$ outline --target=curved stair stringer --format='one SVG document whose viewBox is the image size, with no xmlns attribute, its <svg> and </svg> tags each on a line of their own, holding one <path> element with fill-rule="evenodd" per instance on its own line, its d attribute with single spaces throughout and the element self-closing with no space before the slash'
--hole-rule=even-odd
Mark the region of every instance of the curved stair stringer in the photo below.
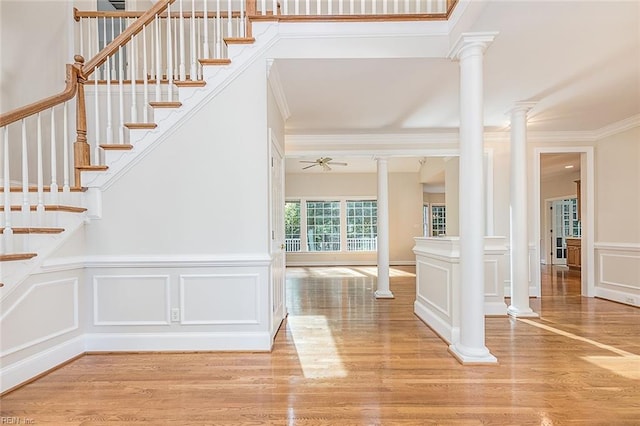
<svg viewBox="0 0 640 426">
<path fill-rule="evenodd" d="M 165 140 L 185 123 L 212 99 L 232 82 L 264 52 L 272 46 L 278 39 L 278 24 L 273 22 L 253 23 L 255 42 L 251 44 L 234 44 L 228 46 L 229 56 L 231 64 L 223 66 L 203 66 L 203 77 L 206 84 L 202 87 L 178 87 L 179 100 L 182 105 L 178 108 L 172 109 L 155 109 L 154 114 L 154 120 L 157 125 L 155 129 L 130 129 L 130 143 L 133 147 L 108 164 L 108 170 L 97 172 L 82 172 L 82 183 L 84 187 L 106 190 L 120 177 L 133 167 L 153 149 Z M 90 210 L 89 217 L 100 217 L 100 212 Z"/>
</svg>

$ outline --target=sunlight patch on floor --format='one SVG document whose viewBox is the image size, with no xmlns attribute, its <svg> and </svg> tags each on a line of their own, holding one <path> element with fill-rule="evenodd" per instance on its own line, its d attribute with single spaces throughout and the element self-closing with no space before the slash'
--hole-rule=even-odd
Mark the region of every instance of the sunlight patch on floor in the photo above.
<svg viewBox="0 0 640 426">
<path fill-rule="evenodd" d="M 521 318 L 517 320 L 525 323 L 569 338 L 593 345 L 601 349 L 607 350 L 616 354 L 618 356 L 587 356 L 581 357 L 586 361 L 626 378 L 640 380 L 640 356 L 617 348 L 613 346 L 605 344 L 568 332 L 543 324 L 530 320 Z"/>
<path fill-rule="evenodd" d="M 333 378 L 346 377 L 347 373 L 343 365 L 325 316 L 313 315 L 315 316 L 290 316 L 287 317 L 287 326 L 292 334 L 301 367 L 306 378 Z"/>
<path fill-rule="evenodd" d="M 409 272 L 394 268 L 389 268 L 389 277 L 416 277 L 415 273 Z M 370 276 L 377 277 L 377 266 L 372 266 L 370 267 L 363 267 L 351 268 L 361 271 Z"/>
</svg>

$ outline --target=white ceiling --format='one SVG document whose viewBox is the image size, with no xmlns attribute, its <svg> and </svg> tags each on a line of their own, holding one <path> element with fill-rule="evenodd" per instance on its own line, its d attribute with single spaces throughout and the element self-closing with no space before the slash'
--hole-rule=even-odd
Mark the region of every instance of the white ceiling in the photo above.
<svg viewBox="0 0 640 426">
<path fill-rule="evenodd" d="M 640 0 L 613 1 L 562 0 L 552 1 L 496 0 L 488 1 L 464 31 L 499 31 L 498 35 L 484 56 L 484 110 L 486 131 L 502 131 L 508 128 L 508 111 L 519 101 L 538 102 L 529 114 L 529 132 L 593 131 L 640 114 Z M 288 134 L 387 133 L 447 131 L 456 132 L 459 122 L 459 80 L 458 63 L 446 58 L 399 58 L 395 59 L 277 59 L 280 81 L 290 114 L 285 126 Z M 372 158 L 338 158 L 334 159 L 368 167 L 367 172 L 376 169 Z M 397 160 L 413 168 L 418 158 Z M 288 159 L 288 172 L 297 163 L 300 158 Z M 365 171 L 346 167 L 344 171 Z"/>
</svg>

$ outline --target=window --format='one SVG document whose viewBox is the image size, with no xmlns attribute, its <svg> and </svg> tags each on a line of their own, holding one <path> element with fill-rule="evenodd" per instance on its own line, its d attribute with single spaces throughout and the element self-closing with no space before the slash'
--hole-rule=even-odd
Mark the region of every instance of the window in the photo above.
<svg viewBox="0 0 640 426">
<path fill-rule="evenodd" d="M 446 207 L 443 205 L 431 205 L 431 236 L 442 236 L 446 234 Z"/>
<path fill-rule="evenodd" d="M 297 252 L 301 250 L 300 237 L 300 201 L 285 202 L 285 252 Z"/>
<path fill-rule="evenodd" d="M 307 239 L 308 251 L 340 251 L 340 233 L 341 229 L 340 224 L 340 201 L 306 201 L 307 225 Z"/>
<path fill-rule="evenodd" d="M 360 201 L 347 201 L 346 217 L 347 227 L 347 251 L 375 251 L 377 248 L 377 201 Z"/>
</svg>

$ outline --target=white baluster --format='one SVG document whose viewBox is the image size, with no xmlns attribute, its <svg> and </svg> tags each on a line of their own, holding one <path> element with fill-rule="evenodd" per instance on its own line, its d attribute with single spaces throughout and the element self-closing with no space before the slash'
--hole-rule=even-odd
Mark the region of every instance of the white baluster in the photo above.
<svg viewBox="0 0 640 426">
<path fill-rule="evenodd" d="M 84 40 L 85 34 L 84 36 L 85 28 L 85 24 L 86 20 L 80 18 L 79 23 L 79 33 L 80 31 L 79 38 L 79 49 L 80 55 L 84 55 L 82 56 L 87 57 L 89 56 L 83 56 L 87 53 L 85 52 L 84 51 Z"/>
<path fill-rule="evenodd" d="M 294 13 L 295 15 L 299 15 L 299 0 L 294 0 Z"/>
<path fill-rule="evenodd" d="M 410 0 L 405 0 L 404 3 L 404 9 L 403 13 L 407 14 L 410 13 Z"/>
<path fill-rule="evenodd" d="M 320 1 L 317 1 L 316 4 L 316 15 L 320 15 L 322 14 L 322 10 L 321 6 L 322 6 Z"/>
<path fill-rule="evenodd" d="M 11 253 L 13 250 L 13 236 L 11 208 L 10 183 L 9 139 L 8 126 L 4 126 L 3 149 L 3 178 L 4 200 L 4 228 L 3 232 L 4 244 L 4 249 L 5 253 Z"/>
<path fill-rule="evenodd" d="M 372 9 L 371 13 L 375 15 L 376 13 L 377 15 L 377 1 L 375 0 L 372 3 Z"/>
<path fill-rule="evenodd" d="M 333 1 L 329 1 L 328 4 L 328 8 L 327 13 L 328 15 L 332 15 L 333 13 L 332 4 L 333 6 Z"/>
<path fill-rule="evenodd" d="M 266 16 L 267 12 L 266 0 L 261 0 L 260 6 L 261 14 Z"/>
<path fill-rule="evenodd" d="M 112 87 L 111 83 L 112 77 L 112 67 L 111 63 L 113 62 L 111 57 L 107 57 L 107 62 L 106 102 L 107 111 L 106 136 L 106 144 L 113 144 L 112 109 Z M 98 147 L 100 141 L 96 138 L 96 147 Z M 96 153 L 99 154 L 99 150 L 100 149 L 96 148 Z M 97 97 L 98 93 L 96 92 L 95 96 Z M 96 157 L 96 161 L 97 161 L 99 157 Z"/>
<path fill-rule="evenodd" d="M 173 49 L 171 16 L 171 12 L 170 5 L 168 5 L 167 10 L 168 14 L 167 23 L 167 69 L 168 91 L 168 100 L 170 103 L 173 99 L 173 92 L 172 88 L 173 82 L 173 57 L 172 55 Z"/>
<path fill-rule="evenodd" d="M 284 6 L 282 12 L 284 15 L 288 15 L 288 1 L 286 0 L 284 2 Z M 341 1 L 343 0 L 339 0 Z"/>
<path fill-rule="evenodd" d="M 221 49 L 222 35 L 221 28 L 222 22 L 221 24 L 220 1 L 222 0 L 216 0 L 216 16 L 215 20 L 216 42 L 216 51 L 214 57 L 218 59 L 221 58 Z"/>
<path fill-rule="evenodd" d="M 147 43 L 146 39 L 147 27 L 145 24 L 142 31 L 143 39 L 143 123 L 149 123 L 149 105 L 148 74 L 147 51 Z"/>
<path fill-rule="evenodd" d="M 398 0 L 394 0 L 394 9 L 393 13 L 396 14 L 398 14 L 399 4 Z"/>
<path fill-rule="evenodd" d="M 51 145 L 50 154 L 51 175 L 50 192 L 50 202 L 53 204 L 58 204 L 58 195 L 57 172 L 57 151 L 56 130 L 55 113 L 55 109 L 51 108 L 51 134 L 50 147 Z"/>
<path fill-rule="evenodd" d="M 277 0 L 273 0 L 272 3 L 273 15 L 277 15 L 278 3 L 278 1 Z M 285 8 L 286 6 L 286 0 L 285 2 Z M 264 13 L 265 15 L 266 13 L 266 9 Z"/>
<path fill-rule="evenodd" d="M 232 18 L 232 1 L 228 0 L 227 20 L 227 37 L 233 37 Z"/>
<path fill-rule="evenodd" d="M 307 16 L 310 15 L 310 0 L 305 0 L 305 13 Z"/>
<path fill-rule="evenodd" d="M 338 11 L 339 15 L 342 15 L 344 12 L 344 7 L 343 0 L 339 0 L 338 5 Z"/>
<path fill-rule="evenodd" d="M 420 13 L 421 9 L 421 4 L 420 6 L 421 0 L 416 0 L 416 8 L 415 12 L 416 14 Z"/>
<path fill-rule="evenodd" d="M 111 33 L 111 42 L 115 37 L 115 31 L 114 18 L 112 17 L 110 17 Z M 111 61 L 111 68 L 110 75 L 109 73 L 110 78 L 114 76 L 115 74 L 115 62 L 113 61 Z"/>
<path fill-rule="evenodd" d="M 136 41 L 133 35 L 130 41 L 131 59 L 130 63 L 131 81 L 131 122 L 136 123 L 138 122 L 137 105 L 136 81 L 137 75 L 137 56 Z"/>
<path fill-rule="evenodd" d="M 244 1 L 240 1 L 240 10 L 239 25 L 238 36 L 241 37 L 245 37 L 245 30 L 246 26 L 245 25 L 246 21 L 245 20 L 245 14 L 244 7 L 245 5 Z"/>
<path fill-rule="evenodd" d="M 124 145 L 125 141 L 125 129 L 124 122 L 125 124 L 124 111 L 125 108 L 124 103 L 124 80 L 125 76 L 124 61 L 124 53 L 121 45 L 118 50 L 118 104 L 119 124 L 118 128 L 119 132 L 119 143 Z"/>
<path fill-rule="evenodd" d="M 350 0 L 350 13 L 352 16 L 355 12 L 355 0 Z"/>
<path fill-rule="evenodd" d="M 42 135 L 42 122 L 41 113 L 38 113 L 36 117 L 37 123 L 37 131 L 36 135 L 37 149 L 36 155 L 37 155 L 37 205 L 36 209 L 38 225 L 41 225 L 44 218 L 44 183 L 43 158 Z"/>
<path fill-rule="evenodd" d="M 190 74 L 190 80 L 197 80 L 196 51 L 196 42 L 195 9 L 195 0 L 192 0 L 191 5 L 192 5 L 191 9 L 190 28 L 191 42 L 190 51 L 191 55 Z"/>
<path fill-rule="evenodd" d="M 68 125 L 69 125 L 68 118 L 68 105 L 65 101 L 63 111 L 63 192 L 66 193 L 70 192 L 69 154 L 69 150 Z"/>
<path fill-rule="evenodd" d="M 203 44 L 199 42 L 202 39 L 201 28 L 203 24 L 203 20 L 198 19 L 196 22 L 196 28 L 197 32 L 196 37 L 197 42 L 196 43 L 196 58 L 202 58 L 209 56 L 203 56 L 202 49 L 203 51 Z M 198 60 L 196 63 L 197 75 L 197 80 L 203 80 L 202 71 L 202 67 Z"/>
<path fill-rule="evenodd" d="M 30 213 L 29 188 L 28 154 L 27 136 L 25 119 L 22 119 L 22 206 L 21 210 L 23 218 L 23 226 L 29 226 L 30 222 Z"/>
<path fill-rule="evenodd" d="M 384 14 L 387 14 L 388 12 L 388 2 L 387 0 L 383 0 L 382 7 L 383 5 L 383 9 L 382 13 Z"/>
<path fill-rule="evenodd" d="M 94 139 L 97 145 L 100 138 L 100 125 L 99 102 L 99 88 L 97 75 L 99 71 L 98 66 L 94 70 L 94 75 L 96 76 L 94 79 L 94 116 L 95 120 Z"/>
<path fill-rule="evenodd" d="M 107 41 L 107 32 L 106 17 L 107 16 L 103 17 L 103 44 L 102 48 L 106 47 Z M 105 79 L 108 71 L 106 64 L 102 65 L 101 73 L 102 79 Z"/>
<path fill-rule="evenodd" d="M 360 10 L 360 14 L 364 14 L 366 13 L 365 0 L 361 0 Z"/>
<path fill-rule="evenodd" d="M 209 43 L 208 27 L 209 23 L 208 16 L 208 0 L 204 0 L 204 17 L 203 32 L 204 36 L 203 45 L 203 57 L 206 59 L 210 58 Z"/>
<path fill-rule="evenodd" d="M 156 80 L 155 89 L 155 101 L 161 101 L 161 57 L 160 34 L 160 22 L 159 17 L 156 13 L 155 18 L 155 28 L 155 55 L 156 59 L 155 64 L 155 76 Z"/>
<path fill-rule="evenodd" d="M 183 1 L 184 0 L 178 0 L 179 4 L 179 32 L 178 36 L 179 40 L 179 59 L 180 57 L 179 66 L 179 79 L 184 82 L 186 79 L 185 53 L 184 26 Z"/>
</svg>

